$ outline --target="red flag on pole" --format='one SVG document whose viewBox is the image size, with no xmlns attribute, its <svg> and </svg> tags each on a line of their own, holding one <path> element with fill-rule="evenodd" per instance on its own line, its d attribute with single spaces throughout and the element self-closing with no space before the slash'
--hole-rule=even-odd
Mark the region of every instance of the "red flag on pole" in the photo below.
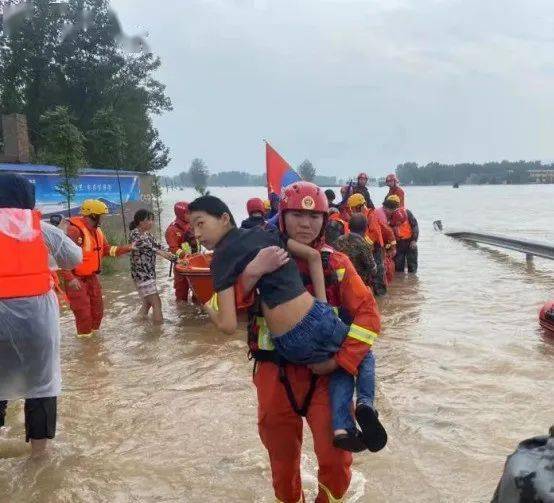
<svg viewBox="0 0 554 503">
<path fill-rule="evenodd" d="M 281 192 L 281 188 L 286 186 L 296 181 L 301 181 L 300 177 L 271 145 L 266 140 L 266 170 L 268 194 L 274 193 L 279 195 Z"/>
</svg>

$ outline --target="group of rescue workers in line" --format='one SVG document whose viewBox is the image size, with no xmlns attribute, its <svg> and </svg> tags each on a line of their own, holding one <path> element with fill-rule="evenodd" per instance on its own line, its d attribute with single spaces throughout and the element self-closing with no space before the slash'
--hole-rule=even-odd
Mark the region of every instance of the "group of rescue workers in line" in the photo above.
<svg viewBox="0 0 554 503">
<path fill-rule="evenodd" d="M 98 278 L 103 257 L 131 253 L 131 273 L 143 303 L 141 311 L 144 316 L 153 307 L 155 321 L 162 322 L 161 305 L 156 287 L 155 262 L 158 254 L 169 260 L 199 251 L 200 245 L 215 251 L 211 269 L 216 293 L 204 309 L 223 332 L 233 332 L 237 323 L 236 307 L 254 291 L 256 300 L 247 309 L 249 351 L 255 362 L 254 383 L 257 389 L 260 437 L 269 454 L 275 496 L 283 503 L 304 501 L 300 478 L 300 453 L 302 441 L 302 417 L 306 417 L 314 439 L 314 449 L 319 463 L 317 503 L 341 501 L 350 484 L 352 452 L 380 450 L 387 442 L 386 434 L 373 405 L 376 367 L 371 345 L 380 332 L 380 318 L 374 295 L 383 295 L 395 271 L 417 272 L 418 222 L 405 206 L 404 192 L 393 174 L 385 179 L 390 191 L 381 208 L 375 208 L 366 185 L 368 176 L 361 172 L 356 182 L 341 189 L 342 200 L 335 204 L 335 194 L 307 182 L 296 182 L 264 201 L 256 198 L 247 202 L 248 217 L 238 230 L 229 208 L 219 199 L 209 196 L 175 204 L 175 219 L 165 231 L 167 250 L 150 235 L 154 215 L 147 210 L 139 210 L 133 219 L 130 245 L 110 246 L 100 228 L 101 217 L 109 212 L 105 204 L 94 199 L 83 202 L 79 216 L 70 218 L 59 229 L 40 221 L 40 215 L 34 208 L 34 188 L 17 176 L 10 189 L 0 190 L 0 210 L 11 225 L 16 221 L 19 234 L 0 224 L 0 238 L 40 259 L 34 271 L 6 271 L 6 275 L 21 276 L 29 286 L 17 292 L 0 292 L 0 315 L 11 312 L 22 298 L 39 296 L 50 299 L 55 281 L 48 263 L 48 254 L 58 262 L 79 337 L 90 337 L 100 326 L 103 314 L 102 292 Z M 22 364 L 5 377 L 0 369 L 0 427 L 3 423 L 7 399 L 26 398 L 26 438 L 43 450 L 46 439 L 54 437 L 59 375 L 59 328 L 53 312 L 47 339 L 52 359 L 37 364 L 52 368 L 45 374 Z M 32 390 L 1 384 L 18 382 L 30 372 L 43 376 L 37 378 L 56 385 L 34 385 Z M 175 274 L 174 284 L 176 300 L 188 301 L 190 287 L 185 275 Z M 25 329 L 9 322 L 0 327 L 0 343 Z M 358 396 L 354 415 L 350 410 L 354 387 Z M 34 416 L 27 403 L 38 399 Z"/>
</svg>

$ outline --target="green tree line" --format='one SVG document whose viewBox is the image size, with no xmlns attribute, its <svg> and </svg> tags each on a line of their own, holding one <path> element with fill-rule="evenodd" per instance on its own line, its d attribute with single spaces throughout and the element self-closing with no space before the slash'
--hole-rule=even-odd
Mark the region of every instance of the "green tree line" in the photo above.
<svg viewBox="0 0 554 503">
<path fill-rule="evenodd" d="M 190 187 L 195 187 L 199 193 L 208 186 L 226 187 L 249 186 L 266 186 L 266 174 L 252 174 L 240 171 L 225 171 L 209 175 L 209 171 L 205 163 L 200 159 L 194 159 L 189 170 L 180 173 L 172 177 L 162 177 L 161 181 L 167 188 Z M 316 170 L 310 161 L 306 159 L 298 166 L 297 171 L 302 179 L 313 182 L 320 186 L 336 186 L 344 184 L 343 180 L 339 180 L 334 176 L 324 176 L 316 174 Z"/>
<path fill-rule="evenodd" d="M 31 141 L 37 153 L 36 160 L 55 159 L 51 149 L 56 144 L 48 134 L 53 130 L 71 130 L 74 137 L 82 136 L 83 151 L 78 151 L 72 163 L 81 158 L 84 165 L 105 168 L 122 168 L 144 172 L 162 169 L 169 163 L 169 151 L 160 139 L 157 129 L 153 126 L 152 117 L 172 109 L 171 102 L 165 93 L 165 86 L 152 77 L 160 65 L 160 59 L 150 52 L 145 42 L 138 37 L 131 39 L 123 33 L 116 15 L 111 11 L 107 0 L 69 0 L 65 2 L 46 0 L 32 0 L 24 4 L 18 1 L 4 0 L 0 29 L 0 110 L 1 114 L 20 113 L 27 116 Z"/>
<path fill-rule="evenodd" d="M 237 171 L 224 171 L 206 176 L 206 186 L 219 187 L 259 186 L 266 186 L 266 174 L 253 174 Z M 169 188 L 188 187 L 195 187 L 196 185 L 192 180 L 189 170 L 172 177 L 162 176 L 162 185 Z M 333 176 L 321 176 L 316 176 L 313 180 L 317 185 L 326 187 L 342 185 L 343 181 Z"/>
<path fill-rule="evenodd" d="M 543 164 L 539 161 L 510 161 L 504 160 L 500 162 L 489 162 L 482 164 L 474 163 L 444 164 L 433 162 L 420 166 L 414 162 L 406 162 L 397 166 L 396 173 L 402 185 L 435 185 L 459 183 L 470 184 L 522 184 L 531 182 L 529 170 L 554 169 L 554 164 Z"/>
</svg>

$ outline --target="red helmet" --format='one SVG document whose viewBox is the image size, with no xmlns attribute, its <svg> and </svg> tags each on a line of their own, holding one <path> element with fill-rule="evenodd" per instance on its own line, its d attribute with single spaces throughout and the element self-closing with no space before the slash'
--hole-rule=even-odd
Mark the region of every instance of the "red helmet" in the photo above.
<svg viewBox="0 0 554 503">
<path fill-rule="evenodd" d="M 368 179 L 368 175 L 364 172 L 362 172 L 358 174 L 357 179 L 364 178 L 367 180 Z"/>
<path fill-rule="evenodd" d="M 385 183 L 394 182 L 394 183 L 398 183 L 398 179 L 395 174 L 390 174 L 386 176 Z"/>
<path fill-rule="evenodd" d="M 313 183 L 305 181 L 300 181 L 292 184 L 283 189 L 279 206 L 280 220 L 280 227 L 283 232 L 285 230 L 284 219 L 284 213 L 290 210 L 305 211 L 310 211 L 324 214 L 324 222 L 322 226 L 322 234 L 324 230 L 329 208 L 327 197 L 322 189 Z"/>
<path fill-rule="evenodd" d="M 265 207 L 264 202 L 262 199 L 258 198 L 253 198 L 248 200 L 246 206 L 248 214 L 250 215 L 253 213 L 259 212 L 260 213 L 265 214 L 266 210 Z"/>
<path fill-rule="evenodd" d="M 182 202 L 177 202 L 174 206 L 174 212 L 176 216 L 177 219 L 186 222 L 188 222 L 189 210 L 189 204 L 188 202 L 180 201 Z"/>
</svg>

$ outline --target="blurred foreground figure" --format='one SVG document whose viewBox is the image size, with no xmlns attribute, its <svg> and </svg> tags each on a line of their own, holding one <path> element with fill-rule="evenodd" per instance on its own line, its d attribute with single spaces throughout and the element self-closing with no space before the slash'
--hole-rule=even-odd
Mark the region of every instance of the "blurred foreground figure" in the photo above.
<svg viewBox="0 0 554 503">
<path fill-rule="evenodd" d="M 59 309 L 58 300 L 53 288 L 55 283 L 49 267 L 49 254 L 56 266 L 71 269 L 81 263 L 83 255 L 80 248 L 69 239 L 61 230 L 50 224 L 41 221 L 41 214 L 35 208 L 35 186 L 18 175 L 0 175 L 0 251 L 2 258 L 0 265 L 0 426 L 4 425 L 8 400 L 25 398 L 25 429 L 26 441 L 31 443 L 33 457 L 44 453 L 48 439 L 54 438 L 56 430 L 57 408 L 57 398 L 61 388 Z"/>
<path fill-rule="evenodd" d="M 554 425 L 550 429 L 549 436 L 539 436 L 525 440 L 519 444 L 515 452 L 507 458 L 503 474 L 491 503 L 554 503 Z"/>
</svg>

